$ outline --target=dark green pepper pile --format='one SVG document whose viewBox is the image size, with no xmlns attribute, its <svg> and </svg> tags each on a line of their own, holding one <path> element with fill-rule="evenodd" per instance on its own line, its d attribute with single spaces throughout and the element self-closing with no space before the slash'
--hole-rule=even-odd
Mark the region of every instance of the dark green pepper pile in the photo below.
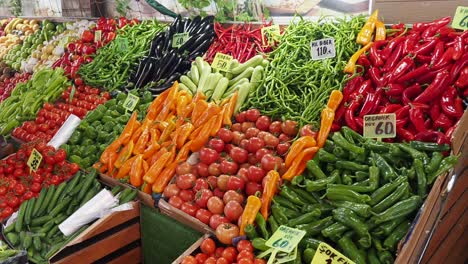
<svg viewBox="0 0 468 264">
<path fill-rule="evenodd" d="M 308 161 L 307 168 L 302 175 L 296 176 L 291 183 L 283 184 L 280 194 L 274 197 L 271 209 L 272 213 L 267 220 L 257 219 L 256 226 L 247 226 L 246 233 L 252 240 L 253 245 L 257 250 L 265 251 L 265 241 L 281 224 L 307 231 L 306 235 L 299 245 L 304 263 L 310 263 L 318 244 L 322 241 L 335 247 L 356 263 L 393 263 L 397 244 L 406 234 L 431 185 L 437 177 L 452 168 L 457 160 L 457 156 L 445 156 L 441 153 L 450 150 L 449 145 L 440 145 L 415 141 L 410 143 L 386 143 L 364 138 L 346 126 L 341 131 L 333 134 L 312 161 Z"/>
<path fill-rule="evenodd" d="M 94 110 L 88 113 L 74 132 L 67 143 L 61 146 L 68 154 L 69 161 L 76 163 L 82 168 L 88 168 L 98 161 L 100 156 L 106 147 L 116 139 L 120 135 L 131 116 L 131 112 L 126 111 L 123 104 L 127 97 L 127 94 L 119 93 L 115 98 L 108 101 L 104 104 L 99 106 Z M 147 91 L 140 96 L 138 104 L 133 111 L 138 111 L 139 119 L 143 119 L 146 114 L 146 110 L 153 99 L 151 92 Z M 137 95 L 134 90 L 130 93 Z"/>
</svg>

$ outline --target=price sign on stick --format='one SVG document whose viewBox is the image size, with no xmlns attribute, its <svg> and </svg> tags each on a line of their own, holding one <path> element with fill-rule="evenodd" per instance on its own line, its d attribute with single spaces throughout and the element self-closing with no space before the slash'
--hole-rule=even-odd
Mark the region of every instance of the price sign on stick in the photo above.
<svg viewBox="0 0 468 264">
<path fill-rule="evenodd" d="M 233 57 L 232 56 L 221 53 L 216 53 L 215 57 L 211 65 L 212 68 L 222 71 L 228 72 L 229 70 L 230 65 L 233 59 Z"/>
<path fill-rule="evenodd" d="M 123 106 L 126 110 L 131 111 L 133 111 L 136 106 L 137 105 L 139 101 L 139 97 L 130 93 L 127 96 L 126 100 L 124 102 Z"/>
<path fill-rule="evenodd" d="M 34 148 L 32 151 L 30 156 L 27 162 L 27 164 L 31 170 L 35 172 L 39 167 L 42 160 L 42 156 L 39 151 L 38 151 Z"/>
<path fill-rule="evenodd" d="M 458 6 L 455 13 L 452 24 L 452 27 L 458 29 L 464 30 L 468 30 L 468 7 L 462 6 Z"/>
<path fill-rule="evenodd" d="M 102 38 L 102 32 L 101 30 L 97 30 L 95 31 L 94 42 L 100 42 Z"/>
<path fill-rule="evenodd" d="M 323 243 L 320 243 L 312 260 L 311 264 L 353 264 L 355 263 L 346 257 L 344 255 L 327 244 L 322 242 Z"/>
<path fill-rule="evenodd" d="M 320 60 L 328 58 L 332 58 L 336 56 L 336 52 L 335 47 L 334 38 L 325 38 L 327 39 L 322 39 L 313 41 L 312 40 L 310 45 L 311 47 L 311 54 L 312 60 Z"/>
<path fill-rule="evenodd" d="M 394 138 L 396 135 L 396 116 L 394 113 L 388 114 L 364 115 L 364 126 L 363 133 L 364 137 L 371 138 Z"/>
<path fill-rule="evenodd" d="M 176 33 L 173 35 L 172 42 L 172 47 L 174 48 L 178 48 L 182 46 L 189 38 L 189 33 L 187 32 L 183 32 L 185 33 Z"/>
<path fill-rule="evenodd" d="M 116 38 L 117 44 L 117 46 L 119 50 L 127 51 L 128 49 L 128 39 L 126 38 L 118 38 L 117 40 Z"/>
<path fill-rule="evenodd" d="M 290 253 L 297 245 L 300 241 L 305 235 L 306 233 L 305 231 L 281 225 L 270 238 L 266 241 L 266 245 L 273 248 L 283 252 Z"/>
<path fill-rule="evenodd" d="M 274 44 L 275 41 L 279 41 L 281 34 L 279 25 L 271 25 L 273 26 L 263 27 L 261 29 L 262 41 L 262 45 L 264 46 L 268 46 Z"/>
</svg>

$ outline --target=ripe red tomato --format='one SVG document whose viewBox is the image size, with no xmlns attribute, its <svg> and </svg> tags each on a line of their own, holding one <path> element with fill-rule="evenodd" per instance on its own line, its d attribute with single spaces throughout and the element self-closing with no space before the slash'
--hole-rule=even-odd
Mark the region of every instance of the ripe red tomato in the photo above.
<svg viewBox="0 0 468 264">
<path fill-rule="evenodd" d="M 280 142 L 280 140 L 272 134 L 270 133 L 269 133 L 265 135 L 264 140 L 266 146 L 274 149 Z"/>
<path fill-rule="evenodd" d="M 205 209 L 198 209 L 195 216 L 196 218 L 205 224 L 207 224 L 208 226 L 212 214 L 211 212 Z"/>
<path fill-rule="evenodd" d="M 208 165 L 209 165 L 215 162 L 219 157 L 219 155 L 217 151 L 213 149 L 204 147 L 200 151 L 200 161 L 205 164 Z M 224 144 L 223 147 L 224 149 Z"/>
<path fill-rule="evenodd" d="M 23 200 L 27 200 L 31 199 L 34 195 L 32 191 L 26 191 L 22 197 Z"/>
<path fill-rule="evenodd" d="M 209 238 L 208 238 L 204 240 L 203 240 L 200 246 L 200 248 L 202 252 L 208 255 L 214 254 L 216 249 L 216 245 L 213 239 Z"/>
<path fill-rule="evenodd" d="M 67 155 L 65 150 L 61 148 L 59 148 L 55 153 L 54 159 L 55 157 L 55 163 L 59 163 L 63 161 L 65 161 Z"/>
<path fill-rule="evenodd" d="M 221 243 L 229 245 L 232 244 L 232 239 L 238 236 L 239 236 L 239 229 L 236 225 L 229 223 L 226 223 L 218 225 L 215 232 L 216 236 Z"/>
<path fill-rule="evenodd" d="M 214 197 L 210 197 L 207 202 L 207 207 L 210 212 L 214 214 L 222 214 L 223 212 L 224 204 L 222 199 L 216 196 L 212 196 Z"/>
<path fill-rule="evenodd" d="M 241 240 L 237 245 L 237 250 L 240 252 L 245 251 L 249 252 L 253 252 L 253 248 L 252 243 L 248 240 Z"/>
<path fill-rule="evenodd" d="M 193 190 L 197 192 L 198 191 L 202 189 L 209 189 L 210 187 L 206 179 L 204 178 L 198 178 L 195 182 L 195 184 L 193 188 Z"/>
<path fill-rule="evenodd" d="M 224 160 L 221 162 L 220 169 L 223 174 L 234 175 L 237 173 L 239 167 L 238 164 L 232 161 L 226 160 Z"/>
<path fill-rule="evenodd" d="M 7 187 L 3 186 L 0 186 L 0 196 L 2 196 L 6 194 L 8 190 Z"/>
<path fill-rule="evenodd" d="M 243 209 L 240 203 L 236 201 L 232 200 L 227 203 L 224 208 L 224 215 L 232 222 L 236 222 L 242 214 L 243 210 Z"/>
<path fill-rule="evenodd" d="M 209 175 L 208 169 L 208 165 L 204 163 L 199 163 L 195 165 L 195 167 L 197 171 L 198 176 L 203 177 L 208 177 Z"/>
<path fill-rule="evenodd" d="M 195 217 L 196 213 L 199 208 L 197 206 L 190 202 L 184 202 L 181 207 L 181 210 L 191 216 Z"/>
<path fill-rule="evenodd" d="M 21 183 L 19 183 L 15 185 L 15 190 L 14 188 L 15 194 L 18 196 L 22 196 L 26 191 L 26 187 Z"/>
<path fill-rule="evenodd" d="M 241 204 L 244 202 L 244 198 L 243 195 L 233 190 L 229 190 L 224 194 L 223 199 L 224 203 L 228 203 L 230 201 L 234 200 Z"/>
<path fill-rule="evenodd" d="M 179 209 L 180 209 L 182 205 L 185 202 L 178 196 L 174 196 L 169 199 L 169 204 L 170 204 L 175 207 Z"/>
<path fill-rule="evenodd" d="M 281 124 L 283 124 L 279 121 L 274 121 L 270 124 L 269 128 L 269 132 L 275 135 L 277 135 L 281 134 L 282 130 L 281 129 Z"/>
<path fill-rule="evenodd" d="M 233 135 L 232 138 L 233 136 L 231 143 L 235 145 L 239 145 L 242 140 L 245 139 L 245 134 L 242 134 L 244 133 L 237 131 L 235 131 L 231 134 Z"/>
<path fill-rule="evenodd" d="M 234 176 L 230 176 L 227 182 L 227 190 L 230 190 L 241 191 L 244 189 L 245 183 L 241 178 Z"/>
<path fill-rule="evenodd" d="M 271 122 L 270 118 L 267 116 L 261 116 L 257 119 L 256 123 L 256 127 L 261 130 L 264 131 L 268 131 L 270 126 Z"/>
<path fill-rule="evenodd" d="M 195 258 L 195 257 L 188 255 L 190 256 L 185 256 L 182 261 L 181 264 L 196 264 L 198 263 L 196 259 Z"/>
<path fill-rule="evenodd" d="M 248 182 L 249 181 L 248 176 L 248 168 L 244 167 L 243 167 L 239 169 L 236 175 L 237 177 L 241 178 L 244 182 Z M 226 183 L 227 185 L 227 181 L 226 179 Z"/>
<path fill-rule="evenodd" d="M 213 138 L 208 142 L 208 146 L 212 149 L 219 153 L 223 151 L 225 144 L 225 142 L 221 139 L 217 138 Z"/>
<path fill-rule="evenodd" d="M 195 259 L 197 260 L 198 264 L 202 264 L 206 262 L 205 261 L 208 259 L 208 255 L 204 253 L 198 253 L 197 255 L 196 253 Z"/>
<path fill-rule="evenodd" d="M 226 143 L 228 143 L 232 141 L 233 137 L 233 132 L 230 130 L 226 128 L 222 128 L 217 132 L 217 136 Z"/>
<path fill-rule="evenodd" d="M 176 168 L 176 173 L 177 175 L 181 175 L 190 173 L 192 169 L 192 165 L 191 165 L 187 162 L 181 162 Z"/>
<path fill-rule="evenodd" d="M 212 175 L 207 177 L 207 181 L 209 188 L 209 189 L 213 190 L 213 189 L 217 188 L 217 177 Z"/>
<path fill-rule="evenodd" d="M 257 137 L 254 137 L 249 139 L 249 143 L 247 147 L 247 150 L 251 153 L 256 153 L 257 151 L 265 146 L 265 141 Z"/>
<path fill-rule="evenodd" d="M 236 260 L 237 252 L 236 248 L 232 247 L 229 247 L 225 248 L 222 254 L 222 257 L 229 261 L 231 263 L 235 261 Z"/>
<path fill-rule="evenodd" d="M 226 259 L 223 257 L 221 257 L 216 260 L 216 264 L 229 264 L 230 262 Z"/>
<path fill-rule="evenodd" d="M 282 159 L 278 157 L 276 157 L 270 154 L 266 154 L 261 160 L 261 165 L 263 170 L 268 171 L 278 169 L 281 167 Z"/>
<path fill-rule="evenodd" d="M 179 194 L 179 197 L 185 202 L 190 202 L 194 200 L 195 196 L 194 192 L 190 189 L 189 190 L 185 189 L 187 190 L 181 190 Z"/>
<path fill-rule="evenodd" d="M 176 181 L 176 186 L 183 190 L 185 189 L 189 189 L 193 187 L 195 183 L 196 178 L 194 174 L 188 173 L 190 174 L 186 174 L 177 176 Z"/>
<path fill-rule="evenodd" d="M 258 135 L 260 131 L 259 129 L 255 127 L 251 127 L 250 129 L 249 127 L 245 133 L 246 138 L 249 139 L 253 137 L 257 137 L 257 135 Z"/>
<path fill-rule="evenodd" d="M 4 208 L 3 208 L 1 216 L 3 217 L 1 218 L 5 218 L 4 219 L 10 216 L 11 216 L 11 213 L 12 215 L 14 211 L 12 207 L 6 207 Z"/>
<path fill-rule="evenodd" d="M 208 171 L 209 175 L 218 176 L 221 174 L 220 165 L 219 163 L 213 163 L 208 166 Z"/>
<path fill-rule="evenodd" d="M 276 146 L 276 150 L 277 154 L 283 156 L 287 153 L 289 149 L 291 144 L 287 142 L 283 142 L 285 143 L 281 143 Z"/>
<path fill-rule="evenodd" d="M 216 264 L 216 258 L 212 257 L 209 257 L 205 260 L 204 264 Z"/>
<path fill-rule="evenodd" d="M 20 203 L 20 201 L 18 197 L 14 196 L 13 196 L 9 198 L 8 197 L 7 202 L 8 206 L 13 207 L 11 208 L 16 208 Z"/>
<path fill-rule="evenodd" d="M 179 194 L 180 190 L 177 186 L 177 185 L 172 183 L 167 186 L 166 187 L 164 190 L 163 195 L 168 198 L 175 196 Z"/>
<path fill-rule="evenodd" d="M 261 115 L 259 110 L 255 109 L 250 109 L 246 111 L 246 120 L 252 122 L 256 122 L 257 120 L 260 116 Z"/>
<path fill-rule="evenodd" d="M 40 183 L 36 182 L 33 182 L 30 187 L 30 190 L 35 193 L 39 193 L 40 192 L 42 188 Z"/>
<path fill-rule="evenodd" d="M 248 176 L 247 174 L 249 181 L 259 183 L 262 181 L 266 174 L 266 173 L 263 169 L 256 166 L 250 166 L 248 169 Z"/>
<path fill-rule="evenodd" d="M 211 218 L 210 219 L 209 225 L 212 229 L 216 229 L 220 224 L 229 223 L 229 220 L 225 217 L 218 214 L 213 214 Z"/>
<path fill-rule="evenodd" d="M 202 189 L 198 191 L 195 196 L 195 202 L 198 206 L 202 208 L 206 208 L 207 206 L 208 201 L 212 196 L 213 198 L 213 192 L 208 189 Z"/>
<path fill-rule="evenodd" d="M 298 131 L 297 124 L 297 122 L 289 120 L 286 120 L 281 124 L 281 128 L 282 132 L 289 136 L 293 137 L 297 135 Z"/>
<path fill-rule="evenodd" d="M 253 259 L 249 258 L 242 258 L 238 260 L 237 264 L 254 264 L 254 263 Z"/>
<path fill-rule="evenodd" d="M 254 260 L 254 264 L 267 264 L 267 261 L 263 259 L 258 259 L 258 258 Z"/>
<path fill-rule="evenodd" d="M 253 128 L 255 125 L 255 123 L 251 122 L 245 122 L 241 124 L 241 132 L 246 133 L 249 128 Z"/>
<path fill-rule="evenodd" d="M 233 147 L 230 152 L 229 154 L 233 161 L 239 164 L 245 163 L 247 161 L 248 157 L 248 152 L 244 149 L 237 147 Z"/>
<path fill-rule="evenodd" d="M 246 185 L 245 191 L 247 195 L 254 195 L 258 192 L 262 192 L 262 185 L 258 183 L 254 182 L 248 182 Z"/>
<path fill-rule="evenodd" d="M 244 111 L 239 113 L 238 113 L 235 118 L 237 123 L 242 123 L 246 121 L 246 112 Z"/>
</svg>

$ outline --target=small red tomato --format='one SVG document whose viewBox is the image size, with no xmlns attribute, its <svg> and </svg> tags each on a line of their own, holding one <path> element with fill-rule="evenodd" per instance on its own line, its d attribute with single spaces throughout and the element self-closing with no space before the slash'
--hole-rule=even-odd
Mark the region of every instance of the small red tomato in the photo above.
<svg viewBox="0 0 468 264">
<path fill-rule="evenodd" d="M 249 143 L 247 147 L 247 150 L 251 153 L 256 153 L 259 149 L 263 148 L 265 144 L 264 140 L 261 139 L 257 137 L 254 137 L 249 139 Z"/>
<path fill-rule="evenodd" d="M 199 253 L 195 255 L 195 259 L 196 259 L 198 264 L 204 264 L 207 259 L 208 259 L 208 255 L 204 253 Z"/>
<path fill-rule="evenodd" d="M 255 137 L 259 134 L 260 130 L 258 128 L 252 127 L 250 129 L 249 127 L 245 133 L 246 138 L 249 139 L 253 137 Z"/>
<path fill-rule="evenodd" d="M 201 149 L 199 153 L 200 153 L 200 161 L 205 164 L 208 165 L 209 165 L 215 162 L 219 157 L 219 153 L 214 149 L 204 147 L 204 148 Z M 224 147 L 224 143 L 222 143 L 223 145 L 220 152 L 221 152 Z"/>
<path fill-rule="evenodd" d="M 212 149 L 219 153 L 223 151 L 225 144 L 225 142 L 221 139 L 217 138 L 213 138 L 208 142 L 208 146 Z"/>
<path fill-rule="evenodd" d="M 258 183 L 254 182 L 247 182 L 246 186 L 245 191 L 247 195 L 254 195 L 258 192 L 262 192 L 262 185 Z"/>
<path fill-rule="evenodd" d="M 261 116 L 257 119 L 256 123 L 256 127 L 261 130 L 264 131 L 268 131 L 270 126 L 271 122 L 270 118 L 267 116 Z"/>
<path fill-rule="evenodd" d="M 245 183 L 241 178 L 234 176 L 230 176 L 227 182 L 227 190 L 241 191 L 244 189 Z"/>
<path fill-rule="evenodd" d="M 243 209 L 240 203 L 236 201 L 232 200 L 227 203 L 224 208 L 224 215 L 232 222 L 236 222 L 242 214 L 243 210 Z"/>
<path fill-rule="evenodd" d="M 30 190 L 35 193 L 39 193 L 40 192 L 42 188 L 40 183 L 36 182 L 33 182 L 30 187 Z"/>
<path fill-rule="evenodd" d="M 206 179 L 204 178 L 198 178 L 195 182 L 195 184 L 193 188 L 194 191 L 198 191 L 202 189 L 209 189 L 210 187 Z"/>
<path fill-rule="evenodd" d="M 208 166 L 208 171 L 209 175 L 217 176 L 221 174 L 220 165 L 219 163 L 213 163 Z"/>
<path fill-rule="evenodd" d="M 237 252 L 236 248 L 232 247 L 226 247 L 222 254 L 222 257 L 229 261 L 231 263 L 235 261 L 236 260 Z"/>
<path fill-rule="evenodd" d="M 226 160 L 224 160 L 221 162 L 220 169 L 223 174 L 234 175 L 237 173 L 239 167 L 238 164 L 232 161 Z"/>
<path fill-rule="evenodd" d="M 233 147 L 229 153 L 229 154 L 235 163 L 241 164 L 247 161 L 248 157 L 248 153 L 247 150 L 237 147 Z"/>
<path fill-rule="evenodd" d="M 274 121 L 270 124 L 269 128 L 269 132 L 275 135 L 277 135 L 281 134 L 282 130 L 281 129 L 281 122 L 279 121 Z"/>
<path fill-rule="evenodd" d="M 208 169 L 208 165 L 204 163 L 199 163 L 195 165 L 195 167 L 197 171 L 198 176 L 203 177 L 208 177 L 209 175 Z"/>
<path fill-rule="evenodd" d="M 248 240 L 241 240 L 237 245 L 237 250 L 240 252 L 244 251 L 253 252 L 253 248 L 252 243 Z"/>
<path fill-rule="evenodd" d="M 278 155 L 283 156 L 287 153 L 289 149 L 291 144 L 287 142 L 283 142 L 285 143 L 281 143 L 276 146 L 276 151 Z"/>
<path fill-rule="evenodd" d="M 180 209 L 182 205 L 185 202 L 178 196 L 172 196 L 174 197 L 170 197 L 169 201 L 169 205 L 170 204 L 175 207 L 179 209 Z"/>
<path fill-rule="evenodd" d="M 202 189 L 198 191 L 195 196 L 195 202 L 198 206 L 202 208 L 206 208 L 207 206 L 208 201 L 212 196 L 213 198 L 213 192 L 208 189 Z"/>
<path fill-rule="evenodd" d="M 246 112 L 244 111 L 242 112 L 241 112 L 238 114 L 237 114 L 235 118 L 237 123 L 242 123 L 246 121 Z"/>
<path fill-rule="evenodd" d="M 205 209 L 198 209 L 195 216 L 196 218 L 205 224 L 207 224 L 208 226 L 212 214 L 211 212 Z"/>
<path fill-rule="evenodd" d="M 186 202 L 182 204 L 181 209 L 182 211 L 191 216 L 195 217 L 196 213 L 199 208 L 197 206 L 190 202 Z"/>
<path fill-rule="evenodd" d="M 261 115 L 259 110 L 255 109 L 250 109 L 246 111 L 246 120 L 252 122 L 256 122 L 257 120 L 260 116 Z"/>
<path fill-rule="evenodd" d="M 181 264 L 196 264 L 198 263 L 194 256 L 188 255 L 190 256 L 185 256 L 182 261 Z"/>
<path fill-rule="evenodd" d="M 193 191 L 191 190 L 181 190 L 179 194 L 179 197 L 185 202 L 190 202 L 194 200 L 195 199 L 195 195 Z"/>
<path fill-rule="evenodd" d="M 218 131 L 217 136 L 226 143 L 230 143 L 232 141 L 233 137 L 233 132 L 230 130 L 226 128 L 222 128 Z"/>
</svg>

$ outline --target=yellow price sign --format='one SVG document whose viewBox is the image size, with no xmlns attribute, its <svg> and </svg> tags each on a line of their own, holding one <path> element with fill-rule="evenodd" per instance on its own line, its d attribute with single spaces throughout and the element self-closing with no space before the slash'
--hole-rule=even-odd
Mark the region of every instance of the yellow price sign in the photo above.
<svg viewBox="0 0 468 264">
<path fill-rule="evenodd" d="M 394 138 L 396 135 L 396 116 L 394 113 L 388 114 L 364 115 L 364 123 L 363 136 L 367 138 Z"/>
<path fill-rule="evenodd" d="M 216 53 L 215 57 L 211 65 L 212 68 L 222 71 L 228 72 L 230 67 L 231 61 L 232 63 L 233 58 L 232 56 L 221 53 L 217 52 L 219 53 Z"/>
<path fill-rule="evenodd" d="M 281 34 L 279 25 L 271 25 L 273 26 L 263 27 L 261 29 L 262 41 L 262 45 L 266 46 L 273 45 L 275 41 L 279 41 Z"/>
<path fill-rule="evenodd" d="M 34 148 L 32 151 L 30 156 L 27 162 L 27 164 L 32 171 L 36 172 L 40 165 L 42 160 L 42 156 L 39 151 L 38 151 Z"/>
<path fill-rule="evenodd" d="M 97 30 L 95 31 L 94 42 L 100 42 L 102 38 L 102 32 L 101 30 Z"/>
<path fill-rule="evenodd" d="M 268 240 L 265 244 L 270 247 L 278 250 L 284 252 L 290 253 L 298 244 L 305 235 L 306 231 L 301 230 L 281 225 L 275 232 Z"/>
<path fill-rule="evenodd" d="M 140 98 L 137 96 L 130 93 L 127 96 L 126 100 L 124 101 L 123 106 L 126 110 L 131 111 L 133 111 L 136 106 L 138 103 Z"/>
<path fill-rule="evenodd" d="M 189 33 L 187 32 L 183 32 L 185 33 L 176 33 L 173 35 L 172 42 L 172 47 L 174 48 L 178 48 L 182 46 L 189 38 Z"/>
<path fill-rule="evenodd" d="M 458 6 L 456 10 L 455 14 L 453 18 L 452 25 L 453 28 L 464 30 L 468 30 L 468 7 L 462 6 Z"/>
<path fill-rule="evenodd" d="M 325 243 L 321 242 L 319 245 L 313 258 L 311 264 L 353 264 L 355 263 L 341 253 L 329 245 Z"/>
</svg>

